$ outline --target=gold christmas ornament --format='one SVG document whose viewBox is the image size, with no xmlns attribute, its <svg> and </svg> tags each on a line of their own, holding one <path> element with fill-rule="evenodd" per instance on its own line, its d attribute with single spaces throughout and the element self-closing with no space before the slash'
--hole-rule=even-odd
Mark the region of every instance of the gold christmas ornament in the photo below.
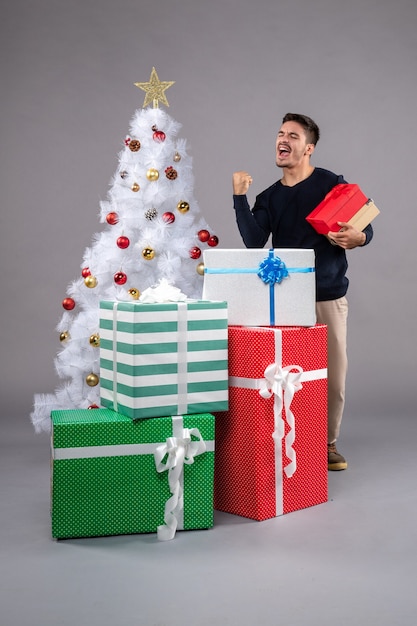
<svg viewBox="0 0 417 626">
<path fill-rule="evenodd" d="M 97 278 L 92 275 L 88 275 L 84 280 L 85 285 L 89 288 L 94 288 L 96 287 L 98 283 Z"/>
<path fill-rule="evenodd" d="M 179 162 L 181 159 L 181 155 L 177 152 L 176 151 L 173 158 L 174 162 Z"/>
<path fill-rule="evenodd" d="M 203 264 L 202 262 L 198 264 L 196 268 L 197 273 L 202 276 L 204 275 L 204 262 Z"/>
<path fill-rule="evenodd" d="M 100 338 L 99 334 L 92 334 L 89 339 L 89 342 L 92 347 L 99 347 L 100 345 Z"/>
<path fill-rule="evenodd" d="M 136 182 L 135 181 L 132 185 L 131 190 L 134 192 L 136 192 L 140 190 L 140 187 L 138 183 Z"/>
<path fill-rule="evenodd" d="M 142 250 L 142 255 L 145 260 L 152 260 L 155 256 L 155 250 L 152 248 L 149 247 Z"/>
<path fill-rule="evenodd" d="M 140 294 L 139 290 L 135 288 L 132 288 L 128 290 L 129 295 L 133 298 L 133 299 L 138 300 L 140 296 Z"/>
<path fill-rule="evenodd" d="M 139 88 L 146 92 L 146 94 L 143 105 L 143 109 L 151 103 L 153 103 L 153 108 L 157 108 L 160 100 L 165 106 L 169 107 L 168 101 L 164 92 L 173 85 L 175 81 L 167 82 L 160 81 L 154 66 L 151 73 L 149 82 L 137 82 L 133 84 Z"/>
<path fill-rule="evenodd" d="M 60 333 L 60 338 L 59 336 L 60 342 L 62 342 L 63 343 L 69 340 L 70 336 L 69 331 L 68 332 L 67 330 Z"/>
<path fill-rule="evenodd" d="M 92 373 L 90 373 L 86 378 L 85 380 L 88 386 L 92 387 L 96 386 L 99 382 L 99 378 L 96 374 Z"/>
<path fill-rule="evenodd" d="M 146 174 L 148 180 L 150 181 L 154 181 L 158 180 L 159 176 L 159 171 L 154 168 L 149 168 Z"/>
<path fill-rule="evenodd" d="M 185 201 L 180 201 L 177 205 L 177 210 L 182 213 L 187 213 L 185 212 L 189 211 L 190 207 L 189 203 Z"/>
</svg>

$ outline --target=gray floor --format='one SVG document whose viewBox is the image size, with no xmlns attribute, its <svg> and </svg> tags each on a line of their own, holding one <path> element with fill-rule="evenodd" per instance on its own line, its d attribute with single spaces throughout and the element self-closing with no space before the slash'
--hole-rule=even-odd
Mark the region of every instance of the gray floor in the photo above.
<svg viewBox="0 0 417 626">
<path fill-rule="evenodd" d="M 340 626 L 349 625 L 406 626 L 417 623 L 417 458 L 415 450 L 417 427 L 415 418 L 396 416 L 391 419 L 345 417 L 342 443 L 351 466 L 347 471 L 329 474 L 330 499 L 328 503 L 262 523 L 216 512 L 214 529 L 204 531 L 179 532 L 172 542 L 158 542 L 154 535 L 142 535 L 59 541 L 51 541 L 49 519 L 49 441 L 46 435 L 34 435 L 26 417 L 8 419 L 3 415 L 0 449 L 1 505 L 0 538 L 1 545 L 0 608 L 2 626 L 125 626 L 230 625 L 287 624 L 291 626 Z"/>
</svg>

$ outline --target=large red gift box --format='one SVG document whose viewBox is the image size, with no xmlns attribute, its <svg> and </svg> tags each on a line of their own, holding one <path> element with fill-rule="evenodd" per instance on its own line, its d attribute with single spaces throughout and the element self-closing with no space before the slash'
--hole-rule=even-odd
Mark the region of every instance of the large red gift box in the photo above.
<svg viewBox="0 0 417 626">
<path fill-rule="evenodd" d="M 327 501 L 327 325 L 317 325 L 313 327 L 255 327 L 229 326 L 229 410 L 216 414 L 216 444 L 214 498 L 215 509 L 261 521 Z"/>
<path fill-rule="evenodd" d="M 362 231 L 380 212 L 373 202 L 361 190 L 357 184 L 337 184 L 325 197 L 322 202 L 305 218 L 319 234 L 327 235 L 329 231 L 336 232 L 340 230 L 339 222 L 346 222 L 352 225 L 358 230 Z"/>
</svg>

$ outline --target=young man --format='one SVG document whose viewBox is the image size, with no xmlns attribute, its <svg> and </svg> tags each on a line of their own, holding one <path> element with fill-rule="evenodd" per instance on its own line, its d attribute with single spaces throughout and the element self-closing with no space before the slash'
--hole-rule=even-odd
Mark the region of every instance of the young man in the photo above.
<svg viewBox="0 0 417 626">
<path fill-rule="evenodd" d="M 342 470 L 347 468 L 347 460 L 337 451 L 336 444 L 340 431 L 345 399 L 345 387 L 347 368 L 347 351 L 346 346 L 348 303 L 346 297 L 349 282 L 346 275 L 348 265 L 345 251 L 368 244 L 374 235 L 370 224 L 361 232 L 344 222 L 339 222 L 340 231 L 328 233 L 328 236 L 320 235 L 309 225 L 305 218 L 323 199 L 328 192 L 337 184 L 346 182 L 343 177 L 330 171 L 312 166 L 310 160 L 320 135 L 318 126 L 311 118 L 300 114 L 289 113 L 284 116 L 276 141 L 276 165 L 283 170 L 281 179 L 257 196 L 253 209 L 250 209 L 246 195 L 253 178 L 244 170 L 233 173 L 233 195 L 237 224 L 246 247 L 262 248 L 272 233 L 272 247 L 277 248 L 311 248 L 315 250 L 316 260 L 316 301 L 317 322 L 328 325 L 328 470 Z"/>
</svg>

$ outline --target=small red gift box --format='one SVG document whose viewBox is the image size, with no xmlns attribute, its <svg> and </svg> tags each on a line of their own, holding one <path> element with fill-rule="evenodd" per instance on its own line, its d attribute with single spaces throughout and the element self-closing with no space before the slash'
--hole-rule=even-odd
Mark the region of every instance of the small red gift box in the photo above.
<svg viewBox="0 0 417 626">
<path fill-rule="evenodd" d="M 229 411 L 216 414 L 216 439 L 214 505 L 216 509 L 261 521 L 327 501 L 327 328 L 324 324 L 311 327 L 253 327 L 229 326 Z"/>
<path fill-rule="evenodd" d="M 346 222 L 352 224 L 358 230 L 362 230 L 379 214 L 379 210 L 375 205 L 372 200 L 369 200 L 356 184 L 346 184 L 337 184 L 323 199 L 323 201 L 305 218 L 317 232 L 321 234 L 327 235 L 329 231 L 337 232 L 341 229 L 337 222 Z"/>
</svg>

